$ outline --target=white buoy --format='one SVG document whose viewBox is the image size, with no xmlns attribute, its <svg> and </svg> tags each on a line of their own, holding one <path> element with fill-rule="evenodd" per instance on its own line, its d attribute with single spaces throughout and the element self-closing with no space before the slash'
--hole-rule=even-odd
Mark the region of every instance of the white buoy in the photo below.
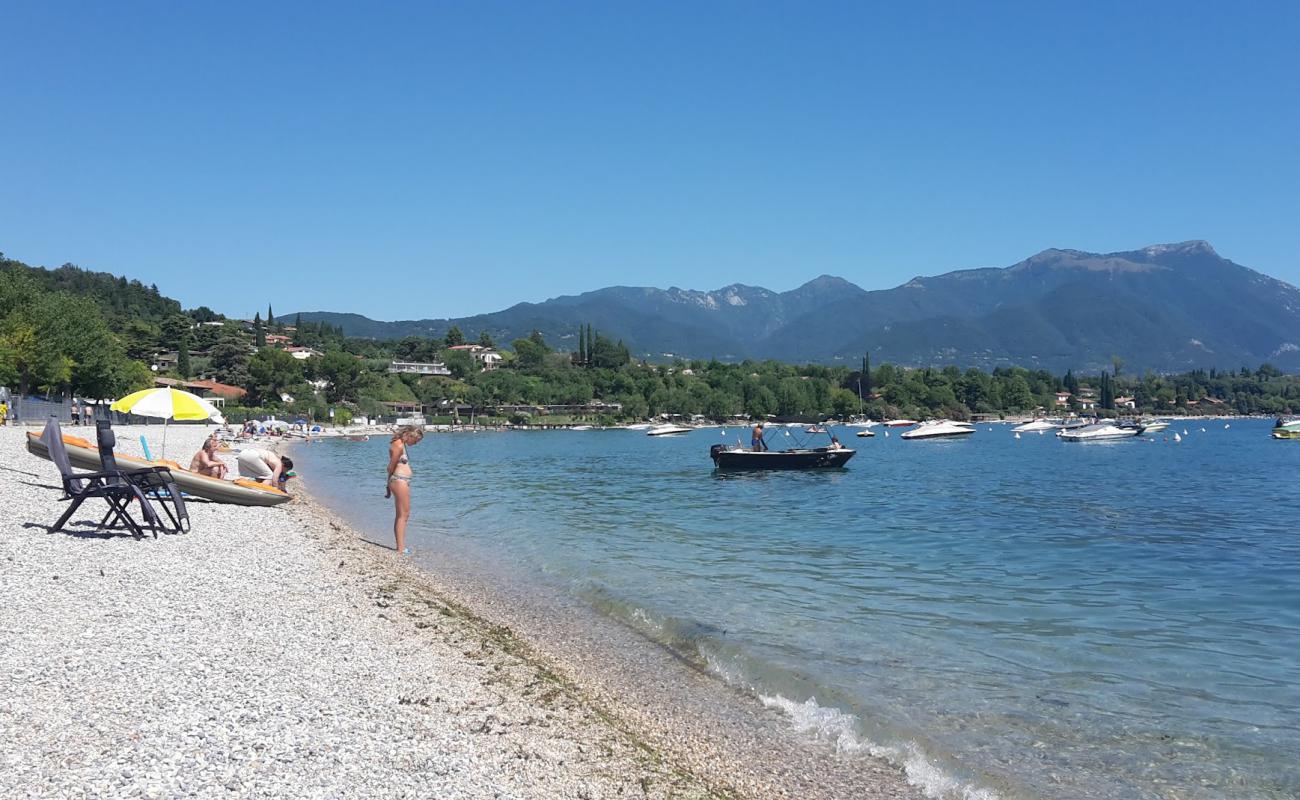
<svg viewBox="0 0 1300 800">
<path fill-rule="evenodd" d="M 1039 430 L 1037 434 L 1041 436 L 1045 434 L 1045 431 L 1041 430 Z"/>
<path fill-rule="evenodd" d="M 1181 442 L 1181 436 L 1177 433 L 1175 433 L 1174 438 L 1174 442 L 1176 443 Z"/>
<path fill-rule="evenodd" d="M 1229 423 L 1225 423 L 1224 428 L 1225 430 L 1230 428 L 1230 424 Z"/>
<path fill-rule="evenodd" d="M 1017 431 L 1014 435 L 1015 440 L 1016 439 L 1020 439 L 1021 437 L 1020 433 L 1018 432 Z"/>
<path fill-rule="evenodd" d="M 1189 435 L 1188 430 L 1185 428 L 1184 428 L 1182 433 L 1184 434 L 1182 435 Z"/>
<path fill-rule="evenodd" d="M 726 438 L 727 436 L 727 432 L 724 428 L 721 432 L 721 436 L 722 438 Z"/>
<path fill-rule="evenodd" d="M 1205 427 L 1201 427 L 1200 430 L 1200 432 L 1207 432 L 1207 430 Z"/>
<path fill-rule="evenodd" d="M 885 432 L 885 436 L 887 439 L 890 435 L 889 431 L 887 429 Z"/>
</svg>

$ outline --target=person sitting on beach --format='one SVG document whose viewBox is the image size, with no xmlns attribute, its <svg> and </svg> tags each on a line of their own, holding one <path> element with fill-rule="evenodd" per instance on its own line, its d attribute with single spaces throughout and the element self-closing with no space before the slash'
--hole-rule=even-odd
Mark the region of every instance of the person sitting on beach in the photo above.
<svg viewBox="0 0 1300 800">
<path fill-rule="evenodd" d="M 292 460 L 286 456 L 280 456 L 272 451 L 256 448 L 242 450 L 237 458 L 238 470 L 241 477 L 250 478 L 280 488 L 289 477 L 294 477 Z"/>
<path fill-rule="evenodd" d="M 405 531 L 410 512 L 410 482 L 412 475 L 407 448 L 420 442 L 425 434 L 421 425 L 404 425 L 396 429 L 390 442 L 387 485 L 385 497 L 393 497 L 395 505 L 395 518 L 394 523 L 395 549 L 402 554 L 406 554 L 410 551 L 405 545 Z"/>
<path fill-rule="evenodd" d="M 767 450 L 768 448 L 764 440 L 764 427 L 763 422 L 759 421 L 753 429 L 751 436 L 751 449 L 755 452 L 759 452 Z"/>
<path fill-rule="evenodd" d="M 218 442 L 215 436 L 210 436 L 205 441 L 199 452 L 193 457 L 189 469 L 196 473 L 217 478 L 224 478 L 228 469 L 227 465 L 216 456 Z"/>
</svg>

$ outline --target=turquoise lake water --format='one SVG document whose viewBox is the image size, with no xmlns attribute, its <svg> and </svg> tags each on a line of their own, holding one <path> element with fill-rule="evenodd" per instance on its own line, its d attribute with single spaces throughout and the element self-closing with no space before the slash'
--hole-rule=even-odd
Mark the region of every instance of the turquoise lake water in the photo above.
<svg viewBox="0 0 1300 800">
<path fill-rule="evenodd" d="M 965 440 L 906 442 L 896 436 L 859 439 L 843 427 L 839 437 L 860 452 L 845 470 L 823 473 L 714 473 L 707 447 L 746 434 L 740 429 L 702 429 L 681 437 L 653 438 L 636 431 L 432 434 L 410 452 L 416 473 L 410 543 L 426 557 L 454 549 L 461 557 L 489 559 L 638 630 L 790 716 L 790 725 L 853 758 L 862 751 L 885 755 L 935 798 L 1296 798 L 1300 787 L 1300 442 L 1272 442 L 1267 421 L 1180 421 L 1154 439 L 1079 444 L 987 425 Z M 382 500 L 386 436 L 363 443 L 328 441 L 298 448 L 302 472 L 317 495 L 382 542 L 391 542 L 391 505 Z"/>
</svg>

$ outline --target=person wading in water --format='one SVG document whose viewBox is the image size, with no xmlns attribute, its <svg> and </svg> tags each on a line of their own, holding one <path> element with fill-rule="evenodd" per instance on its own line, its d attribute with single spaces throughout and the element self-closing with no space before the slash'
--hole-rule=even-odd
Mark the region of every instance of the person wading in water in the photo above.
<svg viewBox="0 0 1300 800">
<path fill-rule="evenodd" d="M 405 546 L 405 531 L 410 512 L 410 482 L 412 474 L 407 448 L 420 442 L 424 434 L 422 427 L 413 425 L 403 425 L 396 430 L 390 442 L 386 498 L 390 496 L 394 499 L 395 507 L 394 533 L 395 537 L 395 549 L 402 554 L 408 554 L 410 549 Z"/>
</svg>

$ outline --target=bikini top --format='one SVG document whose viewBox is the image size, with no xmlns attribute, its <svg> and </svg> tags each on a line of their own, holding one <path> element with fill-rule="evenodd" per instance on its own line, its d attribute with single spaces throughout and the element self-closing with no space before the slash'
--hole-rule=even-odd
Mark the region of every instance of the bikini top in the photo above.
<svg viewBox="0 0 1300 800">
<path fill-rule="evenodd" d="M 409 464 L 409 458 L 407 452 L 406 444 L 403 442 L 403 448 L 402 455 L 399 457 L 398 462 L 400 464 Z"/>
</svg>

